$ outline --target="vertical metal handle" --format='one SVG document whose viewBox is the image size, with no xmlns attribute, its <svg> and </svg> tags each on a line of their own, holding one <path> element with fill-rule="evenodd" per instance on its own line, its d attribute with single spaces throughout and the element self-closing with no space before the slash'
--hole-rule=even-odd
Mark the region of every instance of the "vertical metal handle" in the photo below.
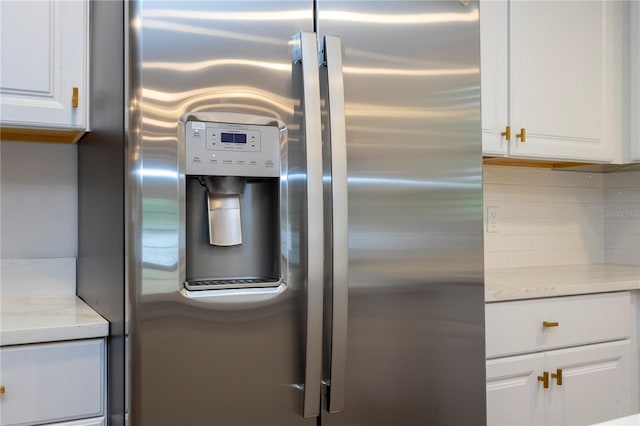
<svg viewBox="0 0 640 426">
<path fill-rule="evenodd" d="M 520 133 L 516 134 L 516 137 L 518 140 L 519 138 L 522 143 L 526 142 L 526 129 L 522 127 Z"/>
<path fill-rule="evenodd" d="M 302 69 L 304 129 L 307 177 L 306 181 L 307 215 L 306 227 L 307 239 L 306 255 L 307 303 L 305 376 L 303 404 L 303 417 L 317 417 L 320 413 L 322 350 L 323 279 L 324 251 L 322 167 L 322 147 L 321 116 L 317 40 L 315 33 L 302 32 L 293 37 L 293 62 L 301 65 Z"/>
<path fill-rule="evenodd" d="M 552 373 L 551 376 L 552 378 L 556 379 L 557 385 L 561 386 L 563 383 L 563 376 L 562 369 L 558 368 L 556 371 L 556 373 Z"/>
<path fill-rule="evenodd" d="M 505 137 L 506 142 L 511 140 L 511 128 L 510 126 L 506 126 L 504 132 L 501 132 L 501 136 Z"/>
<path fill-rule="evenodd" d="M 72 107 L 74 108 L 78 108 L 79 104 L 79 100 L 78 87 L 73 87 L 72 90 Z"/>
<path fill-rule="evenodd" d="M 331 275 L 332 297 L 332 314 L 329 386 L 327 407 L 329 412 L 338 412 L 344 409 L 345 399 L 347 327 L 348 313 L 348 217 L 346 132 L 341 40 L 334 36 L 324 36 L 322 50 L 324 56 L 323 61 L 327 68 L 328 110 L 330 133 L 332 211 L 332 271 Z"/>
<path fill-rule="evenodd" d="M 544 389 L 548 389 L 549 387 L 549 373 L 545 371 L 542 376 L 537 376 L 537 380 L 543 383 L 543 387 Z"/>
</svg>

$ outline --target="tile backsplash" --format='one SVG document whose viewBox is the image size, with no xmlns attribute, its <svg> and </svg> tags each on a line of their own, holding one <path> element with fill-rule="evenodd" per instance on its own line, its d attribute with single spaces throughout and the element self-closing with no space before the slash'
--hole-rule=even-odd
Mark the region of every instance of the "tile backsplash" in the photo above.
<svg viewBox="0 0 640 426">
<path fill-rule="evenodd" d="M 635 265 L 640 265 L 640 171 L 609 173 L 604 174 L 537 168 L 485 166 L 483 170 L 484 186 L 484 209 L 485 265 L 486 269 L 579 264 L 609 263 Z M 488 211 L 495 212 L 490 219 Z"/>
<path fill-rule="evenodd" d="M 605 203 L 603 212 L 605 227 L 605 238 L 606 260 L 609 263 L 640 265 L 640 171 L 623 172 L 606 175 L 605 186 Z"/>
<path fill-rule="evenodd" d="M 604 208 L 605 200 L 605 174 L 599 174 L 537 168 L 485 166 L 483 173 L 484 182 L 485 244 L 485 268 L 509 268 L 531 266 L 602 263 L 606 261 Z M 493 219 L 496 224 L 491 230 L 498 232 L 488 232 L 487 208 L 497 208 L 497 214 Z"/>
</svg>

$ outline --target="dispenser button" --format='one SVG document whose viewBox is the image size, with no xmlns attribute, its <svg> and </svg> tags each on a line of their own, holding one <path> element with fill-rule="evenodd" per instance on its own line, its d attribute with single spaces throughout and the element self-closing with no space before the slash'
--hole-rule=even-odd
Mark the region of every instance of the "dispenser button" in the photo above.
<svg viewBox="0 0 640 426">
<path fill-rule="evenodd" d="M 206 128 L 206 139 L 205 137 L 206 144 L 206 148 L 210 150 L 217 150 L 221 148 L 220 139 L 220 133 L 218 129 L 212 128 Z"/>
<path fill-rule="evenodd" d="M 273 168 L 274 166 L 274 162 L 270 160 L 269 160 L 265 162 L 265 167 L 269 168 Z"/>
</svg>

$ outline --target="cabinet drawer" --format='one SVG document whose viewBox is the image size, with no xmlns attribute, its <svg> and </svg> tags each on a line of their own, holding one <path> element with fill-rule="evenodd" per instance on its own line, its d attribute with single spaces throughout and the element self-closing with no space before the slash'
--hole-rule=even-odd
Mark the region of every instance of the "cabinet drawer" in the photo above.
<svg viewBox="0 0 640 426">
<path fill-rule="evenodd" d="M 105 417 L 99 417 L 97 418 L 85 419 L 67 422 L 50 424 L 49 426 L 106 426 L 106 422 Z"/>
<path fill-rule="evenodd" d="M 0 348 L 0 379 L 6 391 L 0 396 L 1 426 L 18 425 L 30 425 L 101 416 L 104 414 L 104 390 L 105 386 L 104 339 L 87 340 Z"/>
<path fill-rule="evenodd" d="M 631 301 L 630 292 L 620 292 L 589 295 L 495 303 L 486 304 L 486 349 L 488 358 L 531 352 L 550 349 L 627 338 L 631 333 L 630 327 Z M 559 323 L 554 327 L 546 327 L 542 324 L 546 321 Z"/>
</svg>

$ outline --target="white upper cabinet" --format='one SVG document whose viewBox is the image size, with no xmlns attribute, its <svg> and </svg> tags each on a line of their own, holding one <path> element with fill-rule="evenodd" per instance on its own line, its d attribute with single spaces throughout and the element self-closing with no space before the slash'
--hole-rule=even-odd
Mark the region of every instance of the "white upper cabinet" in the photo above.
<svg viewBox="0 0 640 426">
<path fill-rule="evenodd" d="M 0 94 L 1 98 L 1 123 L 4 134 L 6 128 L 85 130 L 87 124 L 88 12 L 88 2 L 84 0 L 16 1 L 2 0 L 0 4 L 1 52 Z"/>
<path fill-rule="evenodd" d="M 506 136 L 501 134 L 506 131 L 509 122 L 508 115 L 508 44 L 507 29 L 504 25 L 508 22 L 508 3 L 504 1 L 493 1 L 489 0 L 480 2 L 480 24 L 482 49 L 481 54 L 481 98 L 482 120 L 482 134 L 483 154 L 488 155 L 495 155 L 502 156 L 508 154 L 508 142 Z"/>
<path fill-rule="evenodd" d="M 631 27 L 630 36 L 630 44 L 631 50 L 630 54 L 631 66 L 630 80 L 631 88 L 631 113 L 630 117 L 631 129 L 630 139 L 631 147 L 631 160 L 640 161 L 640 2 L 632 1 L 630 4 Z"/>
<path fill-rule="evenodd" d="M 621 142 L 621 69 L 623 60 L 620 41 L 622 32 L 620 7 L 615 2 L 603 1 L 584 2 L 568 1 L 539 2 L 535 1 L 482 1 L 481 6 L 482 86 L 483 105 L 483 151 L 485 155 L 496 155 L 557 160 L 608 162 L 615 160 L 615 144 Z M 507 125 L 511 127 L 510 135 L 504 130 Z"/>
</svg>

